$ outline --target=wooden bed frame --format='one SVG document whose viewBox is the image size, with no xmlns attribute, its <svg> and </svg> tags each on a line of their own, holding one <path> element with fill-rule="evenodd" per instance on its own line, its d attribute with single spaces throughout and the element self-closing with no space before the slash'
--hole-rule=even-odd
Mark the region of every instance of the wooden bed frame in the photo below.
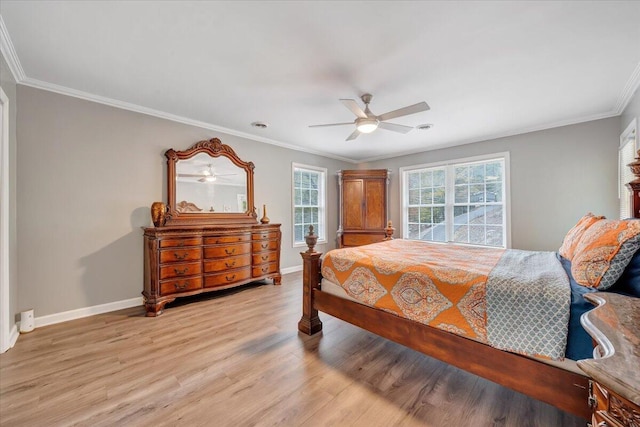
<svg viewBox="0 0 640 427">
<path fill-rule="evenodd" d="M 322 323 L 317 315 L 319 310 L 378 335 L 418 351 L 469 372 L 554 406 L 562 410 L 589 420 L 592 412 L 589 406 L 589 377 L 582 375 L 526 357 L 494 348 L 488 345 L 357 303 L 322 291 L 320 286 L 321 274 L 321 253 L 314 250 L 317 237 L 311 233 L 307 242 L 309 249 L 301 254 L 303 261 L 303 313 L 297 329 L 310 336 L 322 330 Z"/>
</svg>

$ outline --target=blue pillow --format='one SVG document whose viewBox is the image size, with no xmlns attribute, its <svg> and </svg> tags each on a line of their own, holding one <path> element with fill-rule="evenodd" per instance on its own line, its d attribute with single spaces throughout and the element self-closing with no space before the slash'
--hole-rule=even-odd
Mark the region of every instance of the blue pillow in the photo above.
<svg viewBox="0 0 640 427">
<path fill-rule="evenodd" d="M 640 249 L 634 255 L 618 280 L 609 290 L 618 293 L 640 298 Z"/>
</svg>

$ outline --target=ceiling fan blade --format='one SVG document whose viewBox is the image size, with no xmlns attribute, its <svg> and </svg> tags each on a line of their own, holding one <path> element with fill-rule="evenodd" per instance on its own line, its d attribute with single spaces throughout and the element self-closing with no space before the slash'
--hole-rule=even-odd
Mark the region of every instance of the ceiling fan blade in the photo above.
<svg viewBox="0 0 640 427">
<path fill-rule="evenodd" d="M 382 121 L 404 116 L 414 114 L 420 112 L 429 110 L 430 108 L 425 101 L 409 106 L 388 112 L 378 116 L 378 120 Z"/>
<path fill-rule="evenodd" d="M 203 174 L 189 174 L 183 173 L 185 174 L 179 173 L 178 176 L 181 177 L 203 177 Z"/>
<path fill-rule="evenodd" d="M 341 102 L 354 114 L 358 117 L 361 118 L 365 118 L 369 117 L 366 114 L 360 107 L 355 100 L 351 99 L 340 99 Z"/>
<path fill-rule="evenodd" d="M 309 125 L 309 127 L 326 127 L 333 126 L 348 125 L 352 125 L 355 123 L 353 122 L 348 122 L 344 123 L 339 123 L 325 124 L 313 125 Z"/>
<path fill-rule="evenodd" d="M 391 123 L 385 122 L 380 122 L 378 125 L 379 128 L 401 133 L 406 134 L 413 130 L 415 128 L 408 126 Z"/>
<path fill-rule="evenodd" d="M 353 133 L 349 135 L 350 136 L 346 138 L 346 141 L 348 141 L 356 139 L 361 133 L 360 131 L 356 129 Z"/>
</svg>

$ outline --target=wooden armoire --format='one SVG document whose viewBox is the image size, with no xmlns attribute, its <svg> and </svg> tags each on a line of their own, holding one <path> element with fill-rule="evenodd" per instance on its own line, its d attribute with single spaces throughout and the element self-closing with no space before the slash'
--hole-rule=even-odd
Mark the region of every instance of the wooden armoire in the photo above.
<svg viewBox="0 0 640 427">
<path fill-rule="evenodd" d="M 386 169 L 377 169 L 375 170 L 343 170 L 338 172 L 340 200 L 340 226 L 338 232 L 338 242 L 340 247 L 353 247 L 383 241 L 385 237 L 385 229 L 387 225 L 388 205 L 388 188 L 390 171 Z"/>
</svg>

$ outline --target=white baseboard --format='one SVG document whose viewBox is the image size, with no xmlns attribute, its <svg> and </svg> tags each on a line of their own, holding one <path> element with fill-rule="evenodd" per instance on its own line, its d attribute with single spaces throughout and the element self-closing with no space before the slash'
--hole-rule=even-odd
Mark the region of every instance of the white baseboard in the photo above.
<svg viewBox="0 0 640 427">
<path fill-rule="evenodd" d="M 281 274 L 286 274 L 301 271 L 303 270 L 303 266 L 301 265 L 297 266 L 291 267 L 281 269 Z"/>
<path fill-rule="evenodd" d="M 88 307 L 37 317 L 34 319 L 36 328 L 73 320 L 104 313 L 143 305 L 143 297 L 137 297 L 131 299 L 119 301 Z M 280 273 L 285 274 L 302 271 L 302 265 L 282 269 Z M 11 337 L 12 346 L 18 338 L 17 326 L 14 326 Z"/>
<path fill-rule="evenodd" d="M 36 328 L 82 318 L 90 316 L 137 306 L 143 305 L 143 297 L 137 297 L 131 299 L 119 301 L 88 307 L 48 315 L 34 318 Z"/>
</svg>

